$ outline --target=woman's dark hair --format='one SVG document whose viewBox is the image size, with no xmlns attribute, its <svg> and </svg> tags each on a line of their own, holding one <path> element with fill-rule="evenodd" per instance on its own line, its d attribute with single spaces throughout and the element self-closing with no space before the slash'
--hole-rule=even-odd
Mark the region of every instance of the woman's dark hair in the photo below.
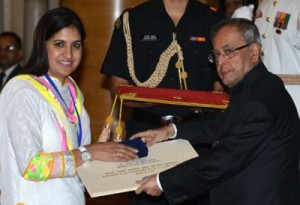
<svg viewBox="0 0 300 205">
<path fill-rule="evenodd" d="M 47 73 L 49 68 L 48 57 L 46 46 L 46 41 L 50 39 L 51 37 L 62 29 L 70 26 L 74 26 L 78 31 L 81 37 L 82 43 L 86 36 L 85 30 L 82 22 L 76 13 L 69 9 L 64 7 L 60 7 L 48 11 L 42 16 L 37 25 L 34 31 L 33 38 L 33 46 L 31 56 L 28 61 L 24 67 L 24 71 L 23 73 L 36 75 L 39 76 L 43 75 Z"/>
</svg>

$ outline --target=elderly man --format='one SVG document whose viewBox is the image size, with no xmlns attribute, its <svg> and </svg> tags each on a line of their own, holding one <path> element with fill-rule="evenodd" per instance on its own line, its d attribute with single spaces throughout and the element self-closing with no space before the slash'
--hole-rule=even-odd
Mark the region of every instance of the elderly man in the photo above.
<svg viewBox="0 0 300 205">
<path fill-rule="evenodd" d="M 230 90 L 230 105 L 220 118 L 212 121 L 201 121 L 181 124 L 177 125 L 177 138 L 184 138 L 195 144 L 204 141 L 210 140 L 214 141 L 210 151 L 194 159 L 185 162 L 173 168 L 137 182 L 141 185 L 136 191 L 137 195 L 144 192 L 150 195 L 157 196 L 163 193 L 170 204 L 178 204 L 184 201 L 192 200 L 205 192 L 209 192 L 210 205 L 299 205 L 299 186 L 298 175 L 300 124 L 296 108 L 281 79 L 268 71 L 260 59 L 261 43 L 257 27 L 250 21 L 243 19 L 228 19 L 215 26 L 212 32 L 213 51 L 209 59 L 216 63 L 219 77 Z M 159 141 L 164 141 L 176 133 L 176 126 L 169 125 L 156 130 L 150 130 L 136 134 L 133 138 L 140 136 L 144 138 L 149 145 Z"/>
</svg>

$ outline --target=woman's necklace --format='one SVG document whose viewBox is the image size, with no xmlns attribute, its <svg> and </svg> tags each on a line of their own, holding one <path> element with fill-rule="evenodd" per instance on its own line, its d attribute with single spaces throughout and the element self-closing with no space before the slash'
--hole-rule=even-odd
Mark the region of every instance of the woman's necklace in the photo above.
<svg viewBox="0 0 300 205">
<path fill-rule="evenodd" d="M 45 76 L 48 81 L 53 89 L 54 89 L 55 93 L 53 93 L 55 98 L 59 101 L 63 102 L 61 103 L 60 103 L 68 119 L 76 125 L 76 120 L 74 116 L 72 114 L 73 110 L 71 107 L 71 112 L 67 105 L 60 92 L 55 84 L 48 74 L 45 74 Z M 77 116 L 79 129 L 77 131 L 77 136 L 78 148 L 81 144 L 82 136 L 82 129 L 80 116 L 76 106 L 74 97 L 70 89 L 69 85 L 68 84 L 68 88 L 71 98 L 72 104 L 75 110 Z M 58 99 L 57 97 L 58 95 Z"/>
</svg>

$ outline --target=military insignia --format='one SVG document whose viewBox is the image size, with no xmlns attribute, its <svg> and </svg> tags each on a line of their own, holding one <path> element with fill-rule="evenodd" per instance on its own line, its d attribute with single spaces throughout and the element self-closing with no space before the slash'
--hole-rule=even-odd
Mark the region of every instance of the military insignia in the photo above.
<svg viewBox="0 0 300 205">
<path fill-rule="evenodd" d="M 205 37 L 201 37 L 197 36 L 198 37 L 194 36 L 190 36 L 189 39 L 191 41 L 204 42 L 206 41 L 206 38 Z"/>
<path fill-rule="evenodd" d="M 114 24 L 114 26 L 117 30 L 121 25 L 121 21 L 120 18 L 117 18 Z"/>
<path fill-rule="evenodd" d="M 281 29 L 286 30 L 289 22 L 290 18 L 291 15 L 287 13 L 283 12 L 279 12 L 279 10 L 276 15 L 275 21 L 274 23 L 274 27 L 277 28 Z"/>
</svg>

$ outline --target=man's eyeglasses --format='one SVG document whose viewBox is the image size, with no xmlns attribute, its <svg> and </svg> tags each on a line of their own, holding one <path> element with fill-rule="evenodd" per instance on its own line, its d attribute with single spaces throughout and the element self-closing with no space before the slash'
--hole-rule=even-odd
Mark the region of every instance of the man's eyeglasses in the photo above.
<svg viewBox="0 0 300 205">
<path fill-rule="evenodd" d="M 251 45 L 250 43 L 233 49 L 228 49 L 224 50 L 221 52 L 211 51 L 213 52 L 208 55 L 208 59 L 211 63 L 215 63 L 218 59 L 221 54 L 224 58 L 229 59 L 234 57 L 235 55 L 235 51 L 240 50 L 247 47 Z"/>
<path fill-rule="evenodd" d="M 11 52 L 16 50 L 17 48 L 14 46 L 6 46 L 4 47 L 0 47 L 0 52 L 2 50 L 7 52 Z"/>
</svg>

